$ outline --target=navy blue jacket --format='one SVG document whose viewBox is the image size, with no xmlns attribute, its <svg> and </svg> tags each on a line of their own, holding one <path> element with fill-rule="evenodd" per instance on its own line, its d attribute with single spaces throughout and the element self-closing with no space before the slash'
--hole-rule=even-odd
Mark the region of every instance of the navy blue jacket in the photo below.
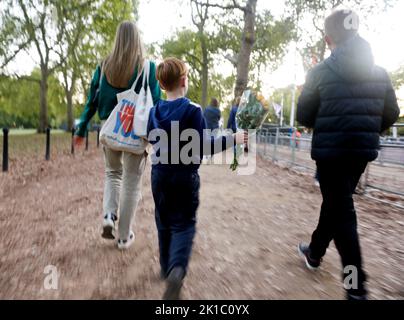
<svg viewBox="0 0 404 320">
<path fill-rule="evenodd" d="M 219 128 L 219 123 L 221 116 L 221 112 L 219 108 L 211 106 L 209 106 L 205 109 L 204 113 L 204 117 L 206 121 L 207 128 L 211 130 L 214 130 Z"/>
<path fill-rule="evenodd" d="M 231 129 L 235 134 L 237 130 L 236 119 L 236 115 L 238 110 L 238 106 L 233 106 L 231 109 L 228 120 L 227 125 L 227 129 Z"/>
<path fill-rule="evenodd" d="M 310 128 L 314 128 L 312 144 L 312 159 L 319 160 L 358 159 L 372 161 L 378 157 L 380 134 L 394 124 L 400 114 L 396 96 L 390 78 L 384 69 L 375 65 L 370 45 L 361 36 L 357 36 L 334 50 L 330 57 L 315 67 L 308 73 L 306 83 L 300 96 L 297 109 L 297 120 L 303 125 Z"/>
<path fill-rule="evenodd" d="M 234 140 L 233 136 L 224 136 L 216 138 L 208 134 L 205 120 L 203 116 L 201 107 L 193 103 L 188 98 L 182 98 L 172 101 L 160 100 L 151 110 L 148 125 L 148 134 L 149 142 L 153 145 L 154 151 L 152 158 L 153 168 L 165 170 L 198 170 L 204 155 L 210 155 L 221 152 L 234 146 Z M 185 146 L 192 140 L 190 137 L 184 137 L 185 142 L 180 135 L 187 129 L 194 129 L 198 134 L 199 149 L 192 153 L 192 158 L 190 163 L 184 163 L 180 156 L 182 150 L 188 151 Z M 166 133 L 167 141 L 164 143 L 159 136 L 163 136 L 162 131 Z M 181 139 L 175 138 L 176 130 Z M 178 124 L 178 129 L 174 128 L 175 124 Z M 164 164 L 158 159 L 166 161 Z M 186 153 L 191 155 L 191 152 Z"/>
</svg>

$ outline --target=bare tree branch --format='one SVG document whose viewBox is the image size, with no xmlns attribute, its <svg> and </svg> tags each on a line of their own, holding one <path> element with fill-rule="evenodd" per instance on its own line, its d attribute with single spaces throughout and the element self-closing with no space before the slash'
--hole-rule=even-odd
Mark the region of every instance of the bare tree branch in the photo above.
<svg viewBox="0 0 404 320">
<path fill-rule="evenodd" d="M 201 6 L 218 8 L 226 10 L 231 10 L 238 9 L 244 12 L 247 10 L 247 7 L 244 7 L 240 5 L 235 1 L 237 0 L 233 0 L 233 5 L 225 5 L 210 3 L 203 3 L 196 1 L 194 2 L 197 4 Z"/>
<path fill-rule="evenodd" d="M 205 7 L 205 11 L 203 17 L 200 19 L 203 19 L 203 21 L 206 21 L 208 17 L 209 5 L 209 0 L 207 0 L 207 6 Z"/>
<path fill-rule="evenodd" d="M 195 55 L 188 52 L 187 54 L 186 52 L 186 55 L 192 58 L 197 62 L 200 64 L 202 64 L 201 58 L 200 60 L 196 55 Z"/>
<path fill-rule="evenodd" d="M 324 35 L 324 29 L 317 26 L 316 21 L 316 17 L 313 17 L 312 21 L 313 25 L 316 29 L 318 31 L 323 35 Z"/>
<path fill-rule="evenodd" d="M 41 17 L 40 20 L 39 28 L 41 32 L 42 39 L 45 49 L 45 58 L 46 64 L 48 63 L 49 59 L 49 53 L 50 49 L 48 43 L 47 43 L 45 27 L 46 13 L 46 12 L 43 12 L 40 17 Z M 44 10 L 45 11 L 45 7 Z"/>
<path fill-rule="evenodd" d="M 222 55 L 223 57 L 230 62 L 231 62 L 234 67 L 238 66 L 237 65 L 238 57 L 237 55 L 223 54 Z"/>
<path fill-rule="evenodd" d="M 19 45 L 18 47 L 9 57 L 5 58 L 5 60 L 0 67 L 0 69 L 4 68 L 7 64 L 15 58 L 17 54 L 23 50 L 29 45 L 30 41 L 31 40 L 27 40 Z"/>
<path fill-rule="evenodd" d="M 35 27 L 33 23 L 28 14 L 27 9 L 23 1 L 21 0 L 19 0 L 19 3 L 21 8 L 23 12 L 24 18 L 26 22 L 28 28 L 28 32 L 30 40 L 34 41 L 36 47 L 39 55 L 40 56 L 41 64 L 42 64 L 45 62 L 39 43 L 35 36 Z"/>
<path fill-rule="evenodd" d="M 70 41 L 67 52 L 64 56 L 62 53 L 60 53 L 64 51 L 61 48 L 61 52 L 57 52 L 55 51 L 59 56 L 60 57 L 60 61 L 55 65 L 48 70 L 52 72 L 56 69 L 62 66 L 67 60 L 69 56 L 69 55 L 74 53 L 74 49 L 78 46 L 78 43 L 82 34 L 82 23 L 77 26 L 75 36 L 72 42 L 70 42 L 71 38 L 68 35 L 69 43 Z"/>
<path fill-rule="evenodd" d="M 191 0 L 191 17 L 192 21 L 195 26 L 198 26 L 198 23 L 196 22 L 194 14 L 193 3 L 197 3 L 196 2 L 195 0 Z"/>
</svg>

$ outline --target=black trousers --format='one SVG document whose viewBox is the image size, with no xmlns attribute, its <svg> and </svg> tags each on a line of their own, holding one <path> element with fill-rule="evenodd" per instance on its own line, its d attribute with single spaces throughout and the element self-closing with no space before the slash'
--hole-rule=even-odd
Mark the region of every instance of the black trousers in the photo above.
<svg viewBox="0 0 404 320">
<path fill-rule="evenodd" d="M 166 275 L 175 267 L 182 267 L 186 272 L 191 254 L 196 228 L 196 214 L 199 203 L 200 178 L 197 171 L 181 171 L 175 172 L 158 170 L 153 168 L 151 180 L 152 184 L 152 191 L 155 204 L 155 217 L 158 234 L 161 271 Z"/>
<path fill-rule="evenodd" d="M 353 199 L 353 195 L 362 174 L 365 170 L 368 162 L 361 160 L 353 160 L 351 161 L 318 161 L 317 166 L 318 174 L 323 201 L 320 214 L 318 225 L 312 236 L 310 247 L 312 258 L 319 259 L 324 256 L 331 240 L 333 240 L 341 257 L 343 268 L 353 266 L 357 272 L 357 286 L 349 286 L 353 288 L 346 288 L 350 293 L 360 295 L 367 293 L 364 284 L 366 277 L 362 267 L 362 260 L 358 234 L 357 231 L 357 219 Z M 354 273 L 345 273 L 342 278 L 352 275 Z M 347 272 L 352 269 L 346 269 Z"/>
</svg>

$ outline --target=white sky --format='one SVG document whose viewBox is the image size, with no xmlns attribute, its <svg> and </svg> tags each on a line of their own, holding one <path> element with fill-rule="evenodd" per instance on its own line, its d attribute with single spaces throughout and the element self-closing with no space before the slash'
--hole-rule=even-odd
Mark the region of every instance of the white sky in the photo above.
<svg viewBox="0 0 404 320">
<path fill-rule="evenodd" d="M 398 0 L 394 8 L 390 9 L 386 12 L 375 12 L 367 21 L 371 27 L 367 28 L 362 25 L 360 32 L 371 44 L 373 48 L 376 63 L 390 71 L 396 70 L 399 66 L 404 64 L 404 41 L 402 41 L 404 29 L 404 1 Z M 189 0 L 183 0 L 183 5 L 179 5 L 177 0 L 141 0 L 140 3 L 138 24 L 142 32 L 145 43 L 152 43 L 156 42 L 160 43 L 171 36 L 175 31 L 184 27 L 193 27 L 190 15 Z M 298 85 L 303 83 L 305 77 L 301 61 L 298 56 L 295 69 L 294 56 L 294 46 L 290 45 L 281 67 L 274 72 L 267 72 L 263 77 L 264 94 L 269 95 L 270 88 L 279 88 L 294 83 L 295 73 Z M 275 17 L 280 16 L 284 10 L 284 0 L 258 0 L 258 10 L 269 9 Z M 11 65 L 11 69 L 20 72 L 30 72 L 33 67 L 33 59 L 28 57 L 28 55 L 23 54 L 18 56 L 15 62 Z M 229 74 L 230 65 L 221 67 L 225 75 Z M 404 99 L 404 92 L 401 92 L 402 96 Z"/>
<path fill-rule="evenodd" d="M 382 13 L 377 12 L 368 19 L 369 28 L 362 26 L 360 30 L 361 35 L 367 39 L 371 44 L 374 52 L 376 63 L 390 71 L 397 69 L 400 65 L 404 64 L 404 41 L 402 41 L 404 28 L 404 1 L 398 0 L 394 8 Z M 140 2 L 139 15 L 139 25 L 144 35 L 144 40 L 146 43 L 157 42 L 161 43 L 165 39 L 169 38 L 176 30 L 185 27 L 192 27 L 192 22 L 190 18 L 190 10 L 186 0 L 184 5 L 179 7 L 176 0 L 144 0 Z M 275 87 L 284 87 L 294 82 L 295 75 L 294 60 L 294 46 L 291 45 L 282 65 L 277 71 L 267 74 L 263 79 L 264 87 L 268 88 Z M 258 10 L 267 9 L 271 10 L 272 14 L 279 17 L 284 11 L 284 0 L 258 0 Z M 298 57 L 297 62 L 296 75 L 297 83 L 302 84 L 305 76 L 301 62 Z"/>
</svg>

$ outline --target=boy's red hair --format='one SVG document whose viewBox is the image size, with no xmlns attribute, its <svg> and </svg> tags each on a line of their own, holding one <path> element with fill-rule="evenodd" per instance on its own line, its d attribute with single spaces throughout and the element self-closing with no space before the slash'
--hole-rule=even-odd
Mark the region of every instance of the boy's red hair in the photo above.
<svg viewBox="0 0 404 320">
<path fill-rule="evenodd" d="M 181 78 L 187 74 L 187 68 L 184 62 L 174 57 L 166 58 L 163 62 L 158 65 L 156 75 L 158 81 L 159 81 L 160 85 L 164 90 L 168 91 L 172 91 L 178 87 L 180 82 Z"/>
</svg>

